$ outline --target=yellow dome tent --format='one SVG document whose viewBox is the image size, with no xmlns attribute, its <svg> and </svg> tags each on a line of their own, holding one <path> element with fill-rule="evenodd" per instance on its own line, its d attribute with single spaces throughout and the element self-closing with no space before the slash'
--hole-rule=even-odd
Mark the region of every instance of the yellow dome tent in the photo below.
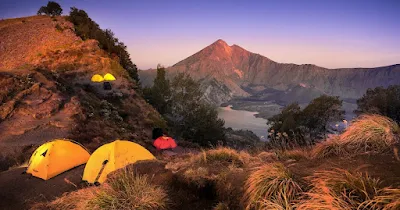
<svg viewBox="0 0 400 210">
<path fill-rule="evenodd" d="M 94 82 L 103 82 L 104 80 L 104 79 L 101 75 L 97 74 L 96 74 L 92 76 L 91 81 Z"/>
<path fill-rule="evenodd" d="M 138 144 L 129 141 L 119 140 L 104 145 L 98 148 L 90 157 L 85 167 L 83 176 L 82 180 L 91 183 L 103 183 L 106 179 L 108 174 L 113 171 L 140 160 L 146 160 L 155 159 L 155 157 L 146 149 Z"/>
<path fill-rule="evenodd" d="M 65 140 L 57 139 L 46 143 L 37 148 L 31 157 L 29 162 L 28 167 L 26 172 L 42 179 L 47 180 L 64 172 L 75 167 L 83 164 L 87 162 L 90 156 L 89 152 L 83 147 L 76 142 L 69 140 Z"/>
<path fill-rule="evenodd" d="M 108 73 L 105 75 L 104 76 L 104 80 L 107 81 L 115 81 L 116 79 L 112 74 Z"/>
</svg>

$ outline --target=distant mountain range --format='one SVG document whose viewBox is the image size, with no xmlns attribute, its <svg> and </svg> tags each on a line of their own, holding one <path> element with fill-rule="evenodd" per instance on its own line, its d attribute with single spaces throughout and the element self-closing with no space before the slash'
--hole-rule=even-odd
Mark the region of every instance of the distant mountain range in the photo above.
<svg viewBox="0 0 400 210">
<path fill-rule="evenodd" d="M 275 113 L 283 106 L 296 101 L 302 104 L 307 104 L 314 98 L 322 94 L 340 96 L 345 102 L 345 108 L 349 112 L 355 108 L 355 101 L 363 95 L 368 88 L 400 84 L 400 64 L 374 68 L 353 68 L 329 69 L 310 64 L 301 65 L 278 63 L 266 57 L 246 50 L 237 45 L 229 46 L 224 40 L 218 40 L 207 47 L 167 69 L 168 77 L 172 77 L 179 72 L 186 72 L 201 83 L 205 91 L 205 98 L 211 102 L 217 105 L 227 102 L 234 105 L 234 108 L 261 112 L 261 115 L 267 117 Z M 143 85 L 147 86 L 151 85 L 157 70 L 147 70 L 138 72 Z"/>
</svg>

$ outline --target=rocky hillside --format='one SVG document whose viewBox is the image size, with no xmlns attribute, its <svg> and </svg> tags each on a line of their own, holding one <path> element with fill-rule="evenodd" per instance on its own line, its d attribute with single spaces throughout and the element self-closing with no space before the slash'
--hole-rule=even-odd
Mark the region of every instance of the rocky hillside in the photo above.
<svg viewBox="0 0 400 210">
<path fill-rule="evenodd" d="M 193 77 L 202 81 L 207 91 L 207 97 L 217 104 L 227 101 L 233 97 L 246 97 L 247 101 L 258 102 L 256 101 L 270 102 L 281 105 L 296 101 L 300 103 L 307 103 L 314 98 L 322 94 L 335 95 L 341 96 L 346 102 L 354 104 L 354 101 L 365 93 L 366 89 L 378 86 L 384 86 L 400 84 L 400 65 L 372 68 L 361 68 L 329 69 L 309 64 L 302 65 L 278 63 L 267 58 L 261 55 L 250 52 L 236 45 L 229 46 L 224 40 L 218 40 L 217 41 L 193 55 L 179 62 L 168 69 L 168 71 L 171 76 L 178 72 L 187 72 Z M 145 85 L 151 84 L 152 78 L 154 78 L 155 70 L 140 72 L 141 79 Z M 214 84 L 209 81 L 216 81 Z"/>
<path fill-rule="evenodd" d="M 97 41 L 93 40 L 82 41 L 74 32 L 73 25 L 62 17 L 53 18 L 46 16 L 34 16 L 23 18 L 4 20 L 0 21 L 0 83 L 2 87 L 0 93 L 0 147 L 22 146 L 41 143 L 56 138 L 69 138 L 80 142 L 92 149 L 102 143 L 120 138 L 133 140 L 142 143 L 150 139 L 152 126 L 162 124 L 159 114 L 138 95 L 135 90 L 136 84 L 119 64 L 117 57 L 111 57 L 105 52 L 99 48 Z M 94 83 L 90 81 L 92 74 L 104 74 L 110 72 L 117 78 L 111 91 L 104 91 L 101 83 Z"/>
</svg>

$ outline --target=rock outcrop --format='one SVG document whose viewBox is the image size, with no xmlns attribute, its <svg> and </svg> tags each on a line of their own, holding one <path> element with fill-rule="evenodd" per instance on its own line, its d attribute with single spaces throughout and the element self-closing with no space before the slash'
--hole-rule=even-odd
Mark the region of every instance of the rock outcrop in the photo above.
<svg viewBox="0 0 400 210">
<path fill-rule="evenodd" d="M 126 139 L 143 143 L 149 140 L 151 136 L 151 128 L 157 124 L 163 123 L 158 113 L 135 92 L 136 84 L 119 64 L 118 60 L 100 49 L 96 40 L 83 40 L 75 35 L 73 25 L 62 17 L 53 18 L 46 16 L 35 16 L 23 18 L 4 20 L 0 21 L 0 83 L 1 87 L 0 94 L 0 147 L 15 146 L 37 145 L 55 138 L 69 138 L 82 143 L 90 149 L 94 149 L 101 144 L 118 139 Z M 103 90 L 102 83 L 94 83 L 90 81 L 92 75 L 111 73 L 118 79 L 112 83 L 113 88 L 110 92 Z"/>
</svg>

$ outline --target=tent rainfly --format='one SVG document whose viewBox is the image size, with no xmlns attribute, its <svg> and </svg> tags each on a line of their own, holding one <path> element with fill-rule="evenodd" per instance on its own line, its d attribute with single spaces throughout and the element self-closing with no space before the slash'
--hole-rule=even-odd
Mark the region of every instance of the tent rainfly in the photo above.
<svg viewBox="0 0 400 210">
<path fill-rule="evenodd" d="M 87 162 L 90 156 L 89 152 L 80 144 L 71 140 L 59 139 L 55 139 L 55 140 L 45 143 L 36 149 L 30 159 L 26 172 L 44 180 L 47 180 L 64 172 L 75 167 L 83 164 Z"/>
</svg>

